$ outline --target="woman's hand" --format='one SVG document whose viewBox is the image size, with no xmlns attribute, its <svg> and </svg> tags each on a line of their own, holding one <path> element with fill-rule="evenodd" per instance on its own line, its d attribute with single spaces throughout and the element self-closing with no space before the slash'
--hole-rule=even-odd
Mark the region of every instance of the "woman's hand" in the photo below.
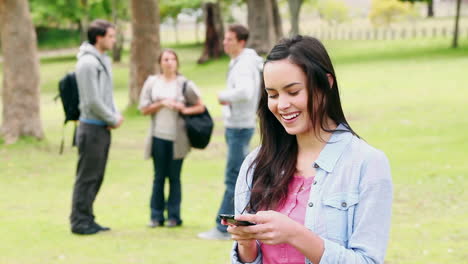
<svg viewBox="0 0 468 264">
<path fill-rule="evenodd" d="M 177 102 L 175 101 L 173 105 L 174 109 L 175 110 L 181 113 L 181 114 L 185 114 L 185 110 L 187 109 L 183 103 L 179 102 Z"/>
<path fill-rule="evenodd" d="M 285 243 L 291 244 L 291 239 L 293 239 L 298 232 L 302 232 L 305 228 L 304 226 L 291 219 L 287 216 L 275 211 L 261 211 L 256 214 L 246 215 L 238 215 L 234 218 L 237 220 L 249 221 L 257 224 L 253 226 L 240 226 L 234 227 L 230 226 L 228 230 L 232 235 L 233 240 L 244 241 L 257 240 L 270 245 Z"/>
<path fill-rule="evenodd" d="M 175 100 L 168 98 L 161 100 L 160 103 L 161 105 L 170 109 L 174 109 L 174 106 Z"/>
</svg>

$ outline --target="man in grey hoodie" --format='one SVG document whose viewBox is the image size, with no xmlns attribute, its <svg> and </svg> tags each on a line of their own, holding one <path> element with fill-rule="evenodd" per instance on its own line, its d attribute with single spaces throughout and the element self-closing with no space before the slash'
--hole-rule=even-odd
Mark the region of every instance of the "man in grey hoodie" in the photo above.
<svg viewBox="0 0 468 264">
<path fill-rule="evenodd" d="M 218 213 L 216 220 L 216 227 L 206 232 L 198 234 L 198 237 L 205 239 L 214 239 L 221 240 L 230 239 L 230 234 L 226 232 L 227 227 L 221 224 L 221 220 L 219 214 L 234 214 L 234 191 L 237 178 L 241 165 L 249 150 L 249 144 L 256 126 L 256 113 L 260 92 L 260 70 L 263 60 L 254 50 L 245 47 L 249 34 L 248 29 L 241 25 L 231 25 L 225 34 L 223 43 L 225 52 L 231 57 L 227 79 L 227 88 L 218 94 L 219 103 L 223 105 L 223 115 L 225 127 L 225 137 L 228 148 L 228 154 L 225 175 L 225 181 L 226 189 Z"/>
<path fill-rule="evenodd" d="M 80 103 L 80 116 L 76 136 L 76 140 L 79 156 L 72 198 L 72 211 L 70 216 L 71 228 L 72 233 L 76 234 L 87 235 L 109 230 L 111 229 L 97 224 L 93 212 L 93 203 L 100 188 L 103 180 L 111 141 L 111 135 L 110 130 L 118 128 L 123 123 L 123 118 L 117 110 L 114 102 L 111 63 L 109 57 L 105 55 L 106 51 L 112 49 L 115 42 L 115 27 L 106 20 L 94 20 L 88 28 L 88 42 L 84 42 L 79 49 L 78 60 L 76 67 L 76 77 L 78 86 Z"/>
</svg>

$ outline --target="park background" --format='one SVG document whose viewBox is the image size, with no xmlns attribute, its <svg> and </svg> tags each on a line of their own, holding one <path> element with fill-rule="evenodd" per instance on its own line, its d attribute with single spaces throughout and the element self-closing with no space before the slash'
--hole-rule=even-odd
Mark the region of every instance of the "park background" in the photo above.
<svg viewBox="0 0 468 264">
<path fill-rule="evenodd" d="M 212 227 L 224 187 L 223 183 L 226 149 L 220 108 L 216 99 L 217 91 L 225 88 L 225 79 L 229 58 L 224 54 L 200 64 L 196 63 L 204 52 L 205 28 L 203 21 L 204 6 L 199 1 L 158 1 L 160 25 L 157 45 L 149 48 L 170 47 L 179 53 L 181 72 L 199 86 L 206 104 L 215 119 L 215 131 L 210 145 L 204 150 L 193 150 L 184 163 L 182 175 L 183 199 L 182 206 L 183 228 L 146 228 L 149 215 L 148 204 L 152 181 L 152 163 L 143 159 L 143 146 L 150 120 L 138 113 L 128 98 L 134 77 L 131 72 L 133 37 L 130 4 L 156 1 L 58 0 L 20 0 L 17 4 L 28 4 L 37 39 L 38 87 L 38 107 L 37 114 L 43 136 L 19 135 L 14 142 L 0 138 L 0 264 L 55 263 L 229 263 L 230 241 L 201 241 L 195 235 Z M 329 0 L 309 0 L 302 3 L 299 22 L 300 33 L 318 36 L 328 49 L 334 63 L 345 112 L 353 129 L 370 144 L 384 151 L 390 160 L 394 185 L 394 199 L 391 235 L 385 263 L 468 263 L 468 208 L 464 203 L 467 199 L 468 115 L 468 1 L 433 0 L 433 16 L 428 16 L 428 4 L 424 0 L 411 3 L 388 0 Z M 113 231 L 91 236 L 77 236 L 70 233 L 68 220 L 77 154 L 71 143 L 74 125 L 68 124 L 63 131 L 63 113 L 61 103 L 55 100 L 59 80 L 65 73 L 74 69 L 76 52 L 81 41 L 79 24 L 100 16 L 111 20 L 117 16 L 123 38 L 121 60 L 113 64 L 116 102 L 126 117 L 123 126 L 114 132 L 112 145 L 104 183 L 95 203 L 95 213 L 99 222 L 111 227 Z M 234 1 L 217 1 L 224 26 L 234 22 L 247 23 L 248 3 Z M 289 35 L 291 25 L 288 4 L 294 1 L 270 0 L 278 4 L 283 35 Z M 17 103 L 3 96 L 7 88 L 2 81 L 1 122 L 3 127 L 11 121 L 5 111 Z M 457 47 L 453 48 L 457 1 L 461 3 Z M 4 48 L 0 60 L 0 80 L 5 78 L 6 54 Z M 24 68 L 15 78 L 26 81 L 36 77 Z M 66 137 L 64 154 L 58 154 L 62 134 Z M 2 25 L 2 5 L 13 0 L 0 0 L 0 29 Z M 258 132 L 250 147 L 258 146 Z M 2 48 L 7 40 L 2 33 Z M 34 96 L 25 90 L 23 96 Z"/>
</svg>

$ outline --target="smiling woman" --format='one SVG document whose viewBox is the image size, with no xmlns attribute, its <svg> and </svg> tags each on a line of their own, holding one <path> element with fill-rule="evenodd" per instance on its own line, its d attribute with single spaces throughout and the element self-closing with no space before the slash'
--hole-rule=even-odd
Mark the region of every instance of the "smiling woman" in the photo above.
<svg viewBox="0 0 468 264">
<path fill-rule="evenodd" d="M 383 263 L 389 235 L 392 198 L 392 183 L 388 161 L 385 154 L 367 144 L 351 129 L 342 110 L 336 77 L 331 61 L 323 45 L 316 38 L 296 36 L 290 39 L 284 39 L 274 47 L 267 57 L 263 73 L 265 88 L 260 101 L 258 113 L 260 122 L 261 146 L 246 158 L 239 174 L 235 195 L 236 220 L 254 222 L 254 226 L 238 226 L 224 222 L 229 225 L 228 231 L 236 241 L 232 254 L 233 263 L 277 263 L 286 258 L 288 263 Z"/>
</svg>

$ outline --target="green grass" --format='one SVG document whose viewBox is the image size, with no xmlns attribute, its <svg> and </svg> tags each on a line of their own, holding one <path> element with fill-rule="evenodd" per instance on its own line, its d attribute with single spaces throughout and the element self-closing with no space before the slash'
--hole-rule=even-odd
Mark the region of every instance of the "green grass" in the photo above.
<svg viewBox="0 0 468 264">
<path fill-rule="evenodd" d="M 230 242 L 203 241 L 196 238 L 196 234 L 212 227 L 223 189 L 223 172 L 226 152 L 219 106 L 216 102 L 216 92 L 225 87 L 224 81 L 228 61 L 227 57 L 201 66 L 194 63 L 201 53 L 201 47 L 196 45 L 175 45 L 182 65 L 181 72 L 197 83 L 216 121 L 214 138 L 207 149 L 190 153 L 184 164 L 182 180 L 183 184 L 182 216 L 185 226 L 175 229 L 149 229 L 145 227 L 149 216 L 148 203 L 152 178 L 152 163 L 142 159 L 144 141 L 149 123 L 147 118 L 136 115 L 134 109 L 127 110 L 124 126 L 115 131 L 105 181 L 95 204 L 96 219 L 101 223 L 112 227 L 114 231 L 90 237 L 78 237 L 70 234 L 68 223 L 71 193 L 76 163 L 76 150 L 71 147 L 72 125 L 65 128 L 67 146 L 63 155 L 58 154 L 63 118 L 60 104 L 53 102 L 58 80 L 67 70 L 71 70 L 75 62 L 73 57 L 41 60 L 41 114 L 46 137 L 41 143 L 27 137 L 14 145 L 3 145 L 0 141 L 0 210 L 0 263 L 16 264 L 29 263 L 229 263 Z M 468 42 L 464 38 L 460 50 L 450 50 L 446 40 L 376 41 L 325 42 L 335 63 L 344 109 L 353 128 L 368 142 L 386 153 L 390 160 L 395 187 L 391 239 L 386 259 L 387 263 L 466 263 L 468 234 L 468 210 L 464 203 L 467 199 L 468 140 L 467 97 Z M 122 63 L 114 65 L 117 104 L 123 109 L 127 106 L 128 68 L 128 53 Z M 258 134 L 253 145 L 258 143 Z"/>
</svg>

